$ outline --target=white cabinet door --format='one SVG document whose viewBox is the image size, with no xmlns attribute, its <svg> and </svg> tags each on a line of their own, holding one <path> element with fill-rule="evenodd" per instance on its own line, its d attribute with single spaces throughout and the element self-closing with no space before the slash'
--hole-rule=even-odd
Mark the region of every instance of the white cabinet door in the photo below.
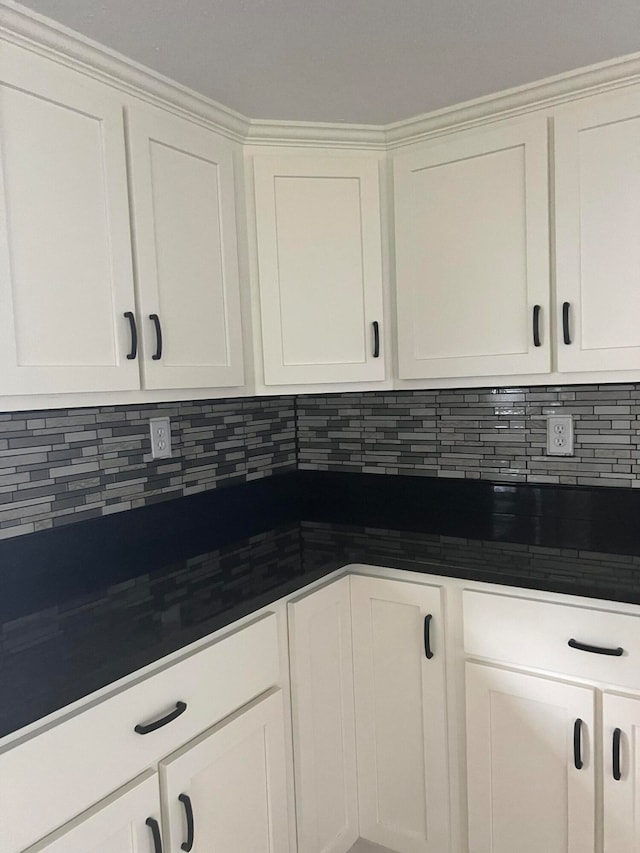
<svg viewBox="0 0 640 853">
<path fill-rule="evenodd" d="M 253 703 L 191 742 L 159 764 L 167 849 L 176 852 L 193 840 L 193 853 L 289 853 L 288 817 L 283 710 L 281 692 L 276 689 L 264 698 Z M 194 827 L 189 839 L 189 823 Z"/>
<path fill-rule="evenodd" d="M 244 384 L 233 166 L 233 143 L 211 131 L 174 115 L 140 105 L 128 110 L 131 180 L 137 272 L 144 346 L 143 375 L 145 388 L 158 389 L 233 386 Z"/>
<path fill-rule="evenodd" d="M 558 358 L 558 369 L 562 371 L 639 369 L 640 365 L 640 176 L 640 91 L 637 87 L 630 93 L 592 97 L 558 111 L 555 120 L 555 172 Z"/>
<path fill-rule="evenodd" d="M 265 156 L 254 156 L 255 202 L 265 384 L 284 384 L 384 380 L 384 355 L 381 345 L 383 312 L 379 172 L 378 158 L 297 155 Z"/>
<path fill-rule="evenodd" d="M 360 829 L 362 837 L 402 853 L 444 853 L 449 850 L 449 789 L 444 662 L 444 621 L 441 588 L 355 575 L 351 576 Z"/>
<path fill-rule="evenodd" d="M 27 394 L 138 389 L 139 383 L 138 363 L 131 355 L 130 326 L 124 312 L 135 312 L 129 221 L 123 113 L 118 93 L 56 63 L 2 41 L 0 52 L 0 357 L 0 394 Z"/>
<path fill-rule="evenodd" d="M 640 699 L 604 694 L 603 699 L 604 843 L 605 853 L 636 853 L 640 848 L 640 801 L 638 797 L 638 785 L 640 778 Z"/>
<path fill-rule="evenodd" d="M 42 841 L 28 848 L 23 853 L 161 853 L 162 835 L 160 825 L 160 811 L 158 778 L 155 772 L 147 771 L 144 775 L 109 797 Z"/>
<path fill-rule="evenodd" d="M 469 853 L 591 853 L 595 844 L 594 767 L 594 690 L 482 664 L 466 663 L 468 805 L 469 809 Z"/>
<path fill-rule="evenodd" d="M 398 355 L 400 379 L 541 373 L 550 370 L 547 127 L 544 116 L 478 130 L 461 132 L 415 146 L 394 156 Z"/>
<path fill-rule="evenodd" d="M 358 821 L 350 591 L 349 578 L 344 577 L 289 604 L 292 695 L 298 836 L 298 853 L 346 853 L 358 838 Z"/>
</svg>

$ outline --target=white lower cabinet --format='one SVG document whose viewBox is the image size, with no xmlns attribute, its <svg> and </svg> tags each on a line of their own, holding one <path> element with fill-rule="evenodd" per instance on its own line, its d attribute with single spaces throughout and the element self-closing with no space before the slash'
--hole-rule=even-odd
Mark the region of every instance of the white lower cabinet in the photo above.
<svg viewBox="0 0 640 853">
<path fill-rule="evenodd" d="M 351 578 L 360 832 L 362 837 L 401 853 L 444 853 L 449 850 L 449 787 L 444 654 L 444 612 L 441 587 L 354 575 Z"/>
<path fill-rule="evenodd" d="M 164 833 L 167 851 L 189 850 L 195 853 L 289 853 L 284 716 L 281 690 L 275 690 L 206 732 L 159 764 L 164 816 Z"/>
<path fill-rule="evenodd" d="M 595 849 L 594 690 L 484 664 L 468 663 L 466 671 L 467 727 L 467 761 L 470 853 L 588 853 Z"/>
<path fill-rule="evenodd" d="M 634 698 L 605 693 L 603 697 L 603 752 L 604 838 L 604 853 L 636 853 L 640 848 L 640 803 L 638 799 L 638 786 L 640 779 L 640 697 Z"/>
<path fill-rule="evenodd" d="M 24 853 L 161 853 L 162 847 L 160 824 L 160 805 L 157 773 L 148 771 L 143 775 L 42 841 L 28 848 Z"/>
</svg>

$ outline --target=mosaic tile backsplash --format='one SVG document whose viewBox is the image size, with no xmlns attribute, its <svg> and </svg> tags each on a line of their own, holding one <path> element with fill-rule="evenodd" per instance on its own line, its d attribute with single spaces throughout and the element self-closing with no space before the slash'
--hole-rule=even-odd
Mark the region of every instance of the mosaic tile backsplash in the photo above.
<svg viewBox="0 0 640 853">
<path fill-rule="evenodd" d="M 298 468 L 302 469 L 337 470 L 503 481 L 593 486 L 640 487 L 640 384 L 611 385 L 498 388 L 366 393 L 298 397 L 297 405 Z M 573 457 L 545 456 L 546 416 L 550 414 L 571 414 L 574 418 L 575 452 Z"/>
<path fill-rule="evenodd" d="M 354 393 L 234 399 L 0 414 L 0 539 L 209 489 L 296 469 L 343 470 L 395 474 L 593 486 L 640 487 L 640 384 Z M 575 456 L 567 458 L 545 456 L 546 414 L 573 414 L 575 430 Z M 171 417 L 173 458 L 150 460 L 148 418 L 163 415 Z"/>
</svg>

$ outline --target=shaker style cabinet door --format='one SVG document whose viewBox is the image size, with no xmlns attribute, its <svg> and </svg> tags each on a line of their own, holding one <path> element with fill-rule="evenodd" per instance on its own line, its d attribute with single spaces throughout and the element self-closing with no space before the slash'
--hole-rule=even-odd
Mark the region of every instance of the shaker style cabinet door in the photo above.
<svg viewBox="0 0 640 853">
<path fill-rule="evenodd" d="M 558 365 L 559 371 L 640 370 L 640 182 L 640 90 L 636 86 L 632 92 L 587 98 L 558 110 L 554 121 L 555 157 L 556 246 Z"/>
<path fill-rule="evenodd" d="M 26 849 L 23 853 L 163 853 L 158 778 L 155 772 L 147 771 L 144 775 L 109 797 L 42 841 Z"/>
<path fill-rule="evenodd" d="M 166 817 L 166 849 L 172 851 L 187 850 L 199 853 L 290 853 L 289 839 L 283 709 L 281 691 L 274 690 L 203 734 L 159 764 L 163 807 Z"/>
<path fill-rule="evenodd" d="M 469 853 L 593 853 L 595 845 L 594 758 L 594 693 L 592 689 L 558 682 L 538 676 L 514 672 L 482 664 L 466 663 L 468 809 L 469 813 Z"/>
<path fill-rule="evenodd" d="M 354 575 L 351 579 L 358 781 L 361 837 L 400 853 L 445 853 L 450 850 L 449 785 L 444 664 L 444 613 L 441 590 L 437 587 Z"/>
<path fill-rule="evenodd" d="M 233 143 L 210 130 L 163 111 L 136 104 L 127 113 L 137 275 L 144 349 L 143 372 L 145 389 L 200 388 L 243 385 L 244 379 L 233 167 Z"/>
<path fill-rule="evenodd" d="M 298 833 L 298 853 L 345 853 L 358 839 L 358 818 L 350 586 L 349 577 L 344 577 L 288 604 L 290 634 L 293 725 Z"/>
<path fill-rule="evenodd" d="M 472 131 L 463 131 L 416 145 L 394 156 L 397 314 L 399 377 L 403 379 L 542 373 L 550 369 L 547 126 L 544 116 Z"/>
<path fill-rule="evenodd" d="M 135 309 L 128 200 L 123 112 L 118 93 L 57 63 L 5 42 L 0 43 L 0 393 L 9 395 L 139 389 L 139 373 L 135 341 Z"/>
<path fill-rule="evenodd" d="M 357 382 L 384 379 L 382 265 L 378 158 L 323 157 L 295 155 L 270 156 L 254 155 L 255 205 L 265 384 Z"/>
<path fill-rule="evenodd" d="M 638 798 L 638 784 L 640 780 L 640 699 L 620 696 L 604 693 L 603 700 L 604 842 L 604 853 L 636 853 L 640 848 L 640 814 Z"/>
</svg>

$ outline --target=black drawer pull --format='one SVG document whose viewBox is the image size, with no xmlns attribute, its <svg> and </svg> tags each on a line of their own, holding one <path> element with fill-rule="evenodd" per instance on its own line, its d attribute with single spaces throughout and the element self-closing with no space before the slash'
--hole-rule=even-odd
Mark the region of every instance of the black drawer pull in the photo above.
<svg viewBox="0 0 640 853">
<path fill-rule="evenodd" d="M 126 357 L 128 360 L 132 360 L 136 358 L 138 345 L 137 330 L 135 316 L 132 311 L 124 312 L 124 317 L 129 320 L 131 336 L 131 348 Z"/>
<path fill-rule="evenodd" d="M 432 619 L 432 614 L 427 614 L 424 618 L 424 645 L 425 655 L 427 659 L 433 659 L 434 654 L 431 648 L 430 641 L 430 627 Z"/>
<path fill-rule="evenodd" d="M 582 719 L 576 718 L 574 725 L 573 739 L 574 761 L 574 765 L 576 769 L 581 770 L 583 766 L 581 743 L 582 725 Z"/>
<path fill-rule="evenodd" d="M 562 308 L 563 341 L 565 345 L 570 345 L 571 343 L 569 320 L 570 304 L 569 302 L 564 302 Z"/>
<path fill-rule="evenodd" d="M 152 356 L 152 360 L 157 360 L 161 359 L 163 346 L 162 332 L 159 315 L 154 313 L 149 315 L 149 319 L 154 323 L 156 338 L 156 352 Z"/>
<path fill-rule="evenodd" d="M 621 778 L 620 759 L 620 752 L 621 730 L 620 728 L 615 728 L 613 733 L 612 748 L 613 779 L 619 782 Z"/>
<path fill-rule="evenodd" d="M 135 732 L 139 734 L 144 735 L 153 732 L 166 725 L 172 722 L 184 713 L 187 708 L 187 704 L 179 700 L 176 704 L 175 709 L 165 716 L 148 724 L 139 724 L 135 726 Z"/>
<path fill-rule="evenodd" d="M 380 345 L 379 324 L 377 320 L 372 323 L 373 329 L 374 338 L 373 353 L 373 358 L 379 358 L 380 354 Z"/>
<path fill-rule="evenodd" d="M 541 347 L 540 334 L 539 321 L 541 306 L 536 304 L 533 309 L 533 339 L 534 347 Z"/>
<path fill-rule="evenodd" d="M 162 844 L 160 830 L 158 821 L 153 818 L 149 817 L 145 822 L 148 827 L 150 828 L 152 835 L 154 847 L 154 853 L 162 853 Z"/>
<path fill-rule="evenodd" d="M 625 650 L 621 647 L 612 648 L 596 646 L 582 643 L 572 638 L 568 642 L 568 646 L 575 649 L 591 653 L 612 656 L 622 656 Z"/>
<path fill-rule="evenodd" d="M 187 825 L 187 840 L 181 844 L 181 849 L 187 853 L 192 850 L 194 842 L 194 820 L 193 809 L 190 797 L 186 794 L 183 793 L 178 796 L 178 799 L 184 806 Z"/>
</svg>

